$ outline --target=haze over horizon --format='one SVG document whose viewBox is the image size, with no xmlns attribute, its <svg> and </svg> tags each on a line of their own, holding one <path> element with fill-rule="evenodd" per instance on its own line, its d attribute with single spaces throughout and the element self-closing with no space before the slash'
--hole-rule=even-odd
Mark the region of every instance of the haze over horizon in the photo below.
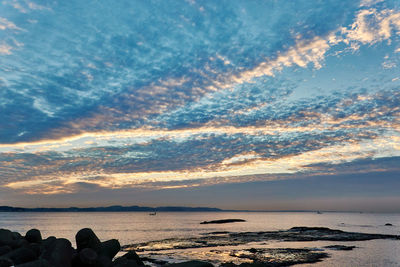
<svg viewBox="0 0 400 267">
<path fill-rule="evenodd" d="M 72 1 L 5 0 L 0 3 L 0 205 L 31 207 L 50 207 L 130 205 L 149 206 L 205 206 L 226 209 L 269 210 L 318 210 L 400 212 L 400 2 L 395 0 L 329 1 L 200 1 L 196 0 L 180 1 Z"/>
</svg>

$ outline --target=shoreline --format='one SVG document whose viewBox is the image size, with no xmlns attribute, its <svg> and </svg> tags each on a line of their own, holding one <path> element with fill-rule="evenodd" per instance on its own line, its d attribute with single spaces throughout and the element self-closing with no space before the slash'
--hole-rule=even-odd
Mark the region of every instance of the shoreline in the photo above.
<svg viewBox="0 0 400 267">
<path fill-rule="evenodd" d="M 194 257 L 199 260 L 212 262 L 216 266 L 235 266 L 240 265 L 251 266 L 259 264 L 268 264 L 264 266 L 289 266 L 298 264 L 323 262 L 327 258 L 331 257 L 331 252 L 341 252 L 345 253 L 349 251 L 358 249 L 362 246 L 359 243 L 372 240 L 391 240 L 400 241 L 400 235 L 392 235 L 372 234 L 353 232 L 349 232 L 323 227 L 294 227 L 287 230 L 260 232 L 212 232 L 195 237 L 185 238 L 173 238 L 156 241 L 145 242 L 138 244 L 123 246 L 123 251 L 128 251 L 132 249 L 145 257 L 163 261 L 167 261 L 171 259 L 180 260 L 188 260 Z"/>
<path fill-rule="evenodd" d="M 42 239 L 41 232 L 36 229 L 31 229 L 23 236 L 19 233 L 4 229 L 0 229 L 0 266 L 18 266 L 25 267 L 48 266 L 69 266 L 73 267 L 90 266 L 153 266 L 208 267 L 213 266 L 230 267 L 239 266 L 288 266 L 305 263 L 316 263 L 330 257 L 330 251 L 349 251 L 360 248 L 351 242 L 362 242 L 372 240 L 393 240 L 400 241 L 400 235 L 371 234 L 355 232 L 350 232 L 322 227 L 310 227 L 298 226 L 286 230 L 259 232 L 212 232 L 187 238 L 173 238 L 121 246 L 118 240 L 112 239 L 102 242 L 90 228 L 82 229 L 75 235 L 76 249 L 69 240 L 52 236 Z M 303 243 L 303 247 L 267 247 L 275 242 L 282 244 Z M 318 241 L 332 241 L 324 246 L 310 247 L 304 245 Z M 114 257 L 123 253 L 122 257 Z"/>
</svg>

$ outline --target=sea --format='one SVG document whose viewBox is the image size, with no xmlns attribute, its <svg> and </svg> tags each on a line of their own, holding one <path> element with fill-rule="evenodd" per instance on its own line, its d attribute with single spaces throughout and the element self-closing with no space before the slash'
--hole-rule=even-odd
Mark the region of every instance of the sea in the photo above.
<svg viewBox="0 0 400 267">
<path fill-rule="evenodd" d="M 43 238 L 52 236 L 68 238 L 75 247 L 75 234 L 82 228 L 92 228 L 102 242 L 114 238 L 120 240 L 121 246 L 171 238 L 182 238 L 195 237 L 206 233 L 222 231 L 237 232 L 252 232 L 286 230 L 296 226 L 325 227 L 352 232 L 372 233 L 400 235 L 400 214 L 360 213 L 322 212 L 321 214 L 314 212 L 159 212 L 155 215 L 151 215 L 147 212 L 0 212 L 0 228 L 4 228 L 24 234 L 30 229 L 36 228 L 41 231 Z M 330 256 L 320 262 L 309 264 L 302 264 L 298 266 L 400 266 L 400 240 L 369 240 L 371 241 L 343 242 L 323 241 L 301 242 L 268 241 L 263 243 L 263 247 L 274 248 L 320 248 L 327 245 L 353 245 L 357 247 L 350 251 L 326 251 Z M 175 260 L 168 256 L 170 261 L 180 261 L 190 259 L 205 259 L 193 251 L 177 250 Z M 221 219 L 242 219 L 246 222 L 240 222 L 224 224 L 200 224 L 200 222 Z M 388 223 L 393 226 L 384 225 Z M 157 256 L 161 257 L 162 252 Z"/>
</svg>

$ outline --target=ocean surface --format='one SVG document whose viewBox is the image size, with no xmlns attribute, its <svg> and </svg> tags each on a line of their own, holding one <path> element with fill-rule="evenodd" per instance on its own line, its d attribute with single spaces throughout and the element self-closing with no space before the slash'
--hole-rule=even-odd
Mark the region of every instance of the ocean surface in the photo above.
<svg viewBox="0 0 400 267">
<path fill-rule="evenodd" d="M 320 214 L 309 212 L 158 212 L 156 216 L 151 216 L 146 212 L 93 212 L 87 213 L 81 212 L 51 213 L 27 212 L 17 213 L 0 212 L 0 228 L 6 228 L 23 234 L 31 228 L 40 229 L 44 238 L 52 235 L 69 239 L 75 247 L 75 235 L 78 230 L 87 227 L 92 228 L 102 241 L 115 238 L 123 245 L 173 238 L 191 237 L 215 231 L 246 232 L 285 230 L 295 226 L 319 226 L 353 232 L 388 234 L 400 235 L 400 214 L 343 213 L 327 212 Z M 319 248 L 326 245 L 340 244 L 357 246 L 353 251 L 337 251 L 329 250 L 330 257 L 318 263 L 310 264 L 304 264 L 300 266 L 400 266 L 400 240 L 372 240 L 370 241 L 346 242 L 320 241 L 306 242 L 289 242 L 275 241 L 261 244 L 265 247 L 272 248 Z M 234 218 L 247 220 L 244 222 L 224 224 L 199 224 L 203 221 L 223 219 Z M 194 250 L 176 251 L 178 259 L 201 258 L 200 254 Z M 394 226 L 384 226 L 389 222 Z M 259 244 L 249 244 L 250 245 L 256 246 Z"/>
</svg>

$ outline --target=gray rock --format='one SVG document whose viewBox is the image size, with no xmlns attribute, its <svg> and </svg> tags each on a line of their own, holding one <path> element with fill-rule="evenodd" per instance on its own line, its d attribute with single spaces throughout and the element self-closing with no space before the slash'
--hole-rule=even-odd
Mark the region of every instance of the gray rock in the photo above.
<svg viewBox="0 0 400 267">
<path fill-rule="evenodd" d="M 40 243 L 42 241 L 42 237 L 40 231 L 37 229 L 31 229 L 26 233 L 25 238 L 29 243 Z"/>
<path fill-rule="evenodd" d="M 97 252 L 100 252 L 101 246 L 101 242 L 92 230 L 93 229 L 87 228 L 86 228 L 79 230 L 75 237 L 76 241 L 77 247 L 78 252 L 85 248 L 90 248 Z"/>
</svg>

